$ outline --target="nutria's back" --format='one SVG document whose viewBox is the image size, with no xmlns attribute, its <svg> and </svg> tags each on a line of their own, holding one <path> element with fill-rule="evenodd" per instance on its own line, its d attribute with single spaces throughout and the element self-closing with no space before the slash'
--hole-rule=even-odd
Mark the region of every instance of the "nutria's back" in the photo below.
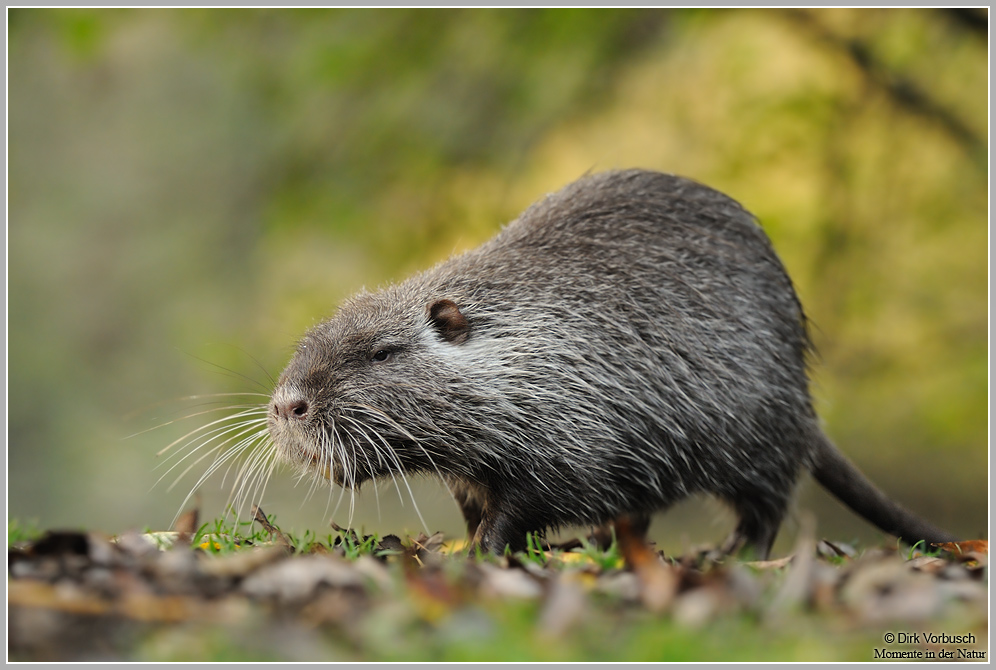
<svg viewBox="0 0 996 670">
<path fill-rule="evenodd" d="M 632 169 L 586 177 L 534 205 L 490 242 L 390 288 L 356 297 L 306 336 L 274 393 L 270 422 L 275 444 L 282 454 L 347 486 L 399 472 L 436 472 L 450 484 L 476 541 L 486 549 L 522 548 L 526 532 L 571 524 L 597 524 L 626 515 L 640 519 L 694 492 L 708 492 L 730 502 L 741 518 L 728 547 L 747 542 L 768 553 L 801 469 L 810 467 L 828 446 L 811 407 L 806 370 L 809 347 L 805 317 L 784 269 L 754 218 L 730 198 L 687 179 Z"/>
</svg>

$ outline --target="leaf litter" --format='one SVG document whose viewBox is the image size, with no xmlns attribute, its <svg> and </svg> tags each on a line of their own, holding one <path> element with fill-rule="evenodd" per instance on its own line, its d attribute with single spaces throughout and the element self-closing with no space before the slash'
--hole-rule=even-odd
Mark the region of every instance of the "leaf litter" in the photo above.
<svg viewBox="0 0 996 670">
<path fill-rule="evenodd" d="M 845 544 L 816 539 L 804 528 L 791 556 L 771 561 L 742 561 L 705 550 L 667 557 L 648 544 L 623 521 L 616 526 L 616 541 L 606 549 L 582 540 L 554 546 L 536 539 L 525 553 L 500 557 L 468 556 L 463 542 L 450 542 L 440 533 L 409 538 L 364 536 L 334 524 L 327 542 L 294 540 L 255 508 L 253 521 L 263 530 L 247 539 L 197 526 L 196 510 L 180 517 L 173 531 L 105 537 L 97 533 L 51 532 L 8 549 L 8 659 L 20 661 L 252 660 L 434 660 L 454 653 L 445 642 L 453 637 L 467 658 L 478 660 L 530 660 L 523 653 L 545 656 L 545 660 L 583 660 L 589 632 L 612 626 L 665 626 L 669 630 L 707 632 L 732 619 L 746 619 L 761 637 L 797 625 L 801 616 L 818 620 L 829 640 L 842 631 L 931 629 L 969 631 L 975 641 L 970 647 L 988 656 L 988 549 L 985 540 L 937 546 L 925 552 L 875 547 L 861 552 Z M 495 640 L 510 611 L 522 611 L 530 652 L 501 645 L 474 645 L 475 636 Z M 602 659 L 640 657 L 635 652 L 606 645 Z M 697 661 L 725 657 L 720 647 L 698 649 Z M 762 646 L 739 660 L 771 660 Z"/>
</svg>

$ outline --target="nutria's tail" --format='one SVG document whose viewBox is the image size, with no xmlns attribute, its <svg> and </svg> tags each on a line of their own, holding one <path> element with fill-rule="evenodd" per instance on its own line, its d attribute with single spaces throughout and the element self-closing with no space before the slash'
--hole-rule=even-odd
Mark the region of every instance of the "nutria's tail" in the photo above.
<svg viewBox="0 0 996 670">
<path fill-rule="evenodd" d="M 931 543 L 956 542 L 957 538 L 919 518 L 890 499 L 875 487 L 836 447 L 827 437 L 822 435 L 813 459 L 812 473 L 819 483 L 858 514 L 884 531 L 900 538 L 906 543 L 912 545 L 921 540 Z"/>
</svg>

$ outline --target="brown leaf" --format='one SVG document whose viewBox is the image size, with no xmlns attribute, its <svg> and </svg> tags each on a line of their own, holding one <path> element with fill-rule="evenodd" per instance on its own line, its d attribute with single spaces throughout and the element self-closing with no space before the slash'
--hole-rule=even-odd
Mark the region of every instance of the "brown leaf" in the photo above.
<svg viewBox="0 0 996 670">
<path fill-rule="evenodd" d="M 419 536 L 412 540 L 413 544 L 421 550 L 429 552 L 438 552 L 441 548 L 445 539 L 442 532 L 436 532 L 431 536 L 427 536 L 423 533 L 420 533 Z"/>
<path fill-rule="evenodd" d="M 749 561 L 744 564 L 750 567 L 761 570 L 771 570 L 783 568 L 792 563 L 795 557 L 793 554 L 782 558 L 762 561 Z"/>
<path fill-rule="evenodd" d="M 419 563 L 423 565 L 431 562 L 440 557 L 440 551 L 443 545 L 444 540 L 444 536 L 442 532 L 436 532 L 431 536 L 427 536 L 422 532 L 415 539 L 409 538 L 411 544 L 410 555 Z"/>
<path fill-rule="evenodd" d="M 254 520 L 260 524 L 278 544 L 290 550 L 293 550 L 292 544 L 284 534 L 274 525 L 270 523 L 262 509 L 254 504 L 252 511 Z"/>
<path fill-rule="evenodd" d="M 287 555 L 286 548 L 275 546 L 258 547 L 245 551 L 240 551 L 213 557 L 208 561 L 201 561 L 199 568 L 204 575 L 225 578 L 243 578 L 261 568 L 278 561 Z"/>
<path fill-rule="evenodd" d="M 958 542 L 942 543 L 933 545 L 954 554 L 959 555 L 971 553 L 975 553 L 988 555 L 988 540 L 967 540 Z"/>
<path fill-rule="evenodd" d="M 817 543 L 816 548 L 818 555 L 825 558 L 834 558 L 838 557 L 847 558 L 853 558 L 857 556 L 857 552 L 855 548 L 847 544 L 838 542 L 832 542 L 823 538 Z"/>
<path fill-rule="evenodd" d="M 178 539 L 182 542 L 190 542 L 194 534 L 198 530 L 199 509 L 196 507 L 185 512 L 178 517 L 176 522 L 173 527 L 173 531 L 177 532 L 180 535 Z"/>
</svg>

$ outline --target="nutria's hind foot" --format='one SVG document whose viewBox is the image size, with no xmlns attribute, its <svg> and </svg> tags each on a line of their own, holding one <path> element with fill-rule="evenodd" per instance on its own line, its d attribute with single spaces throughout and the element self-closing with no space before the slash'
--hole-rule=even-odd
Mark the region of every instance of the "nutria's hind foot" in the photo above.
<svg viewBox="0 0 996 670">
<path fill-rule="evenodd" d="M 720 550 L 723 555 L 732 555 L 746 549 L 752 552 L 754 560 L 767 560 L 769 556 L 781 522 L 782 513 L 774 514 L 772 509 L 766 515 L 755 508 L 745 509 L 741 508 L 741 515 L 737 526 L 722 544 Z"/>
</svg>

